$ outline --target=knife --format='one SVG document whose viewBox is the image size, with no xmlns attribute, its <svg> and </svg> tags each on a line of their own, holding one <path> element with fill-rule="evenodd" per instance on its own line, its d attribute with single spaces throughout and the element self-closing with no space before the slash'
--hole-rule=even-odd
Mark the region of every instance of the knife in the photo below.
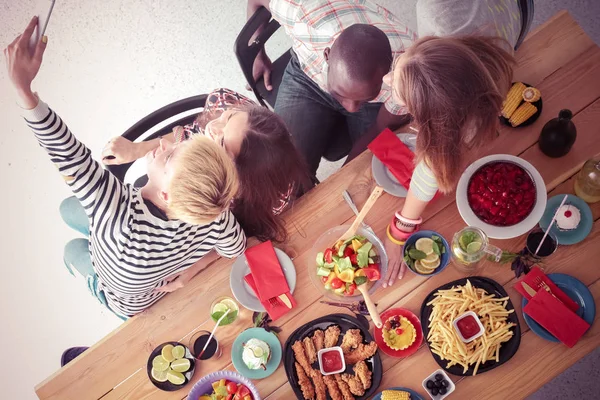
<svg viewBox="0 0 600 400">
<path fill-rule="evenodd" d="M 289 309 L 293 308 L 290 300 L 287 296 L 287 294 L 282 294 L 278 296 L 278 299 L 282 301 L 288 308 Z"/>
<path fill-rule="evenodd" d="M 535 296 L 537 292 L 530 286 L 525 282 L 522 282 L 522 287 L 524 288 L 525 292 L 531 296 Z"/>
</svg>

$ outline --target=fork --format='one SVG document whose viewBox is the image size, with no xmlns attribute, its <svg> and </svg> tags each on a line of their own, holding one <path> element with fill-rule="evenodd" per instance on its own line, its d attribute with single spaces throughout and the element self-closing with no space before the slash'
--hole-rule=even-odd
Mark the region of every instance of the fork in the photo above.
<svg viewBox="0 0 600 400">
<path fill-rule="evenodd" d="M 276 297 L 275 297 L 268 299 L 269 304 L 273 307 L 279 307 L 280 305 L 280 304 Z"/>
<path fill-rule="evenodd" d="M 355 214 L 357 217 L 359 214 L 359 212 L 348 191 L 344 190 L 342 194 L 344 199 Z M 372 234 L 375 235 L 375 234 L 372 228 L 367 224 L 364 221 L 360 223 L 364 228 Z"/>
<path fill-rule="evenodd" d="M 553 297 L 562 302 L 562 301 L 552 293 L 551 289 L 543 279 L 539 276 L 538 276 L 534 279 L 533 283 L 539 288 L 541 288 L 543 289 L 553 296 Z"/>
</svg>

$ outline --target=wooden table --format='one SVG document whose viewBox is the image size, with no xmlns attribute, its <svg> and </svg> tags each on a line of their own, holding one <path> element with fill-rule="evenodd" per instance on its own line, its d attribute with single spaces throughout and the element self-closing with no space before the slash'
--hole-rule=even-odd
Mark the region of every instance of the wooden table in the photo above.
<svg viewBox="0 0 600 400">
<path fill-rule="evenodd" d="M 534 85 L 542 91 L 544 103 L 542 115 L 532 126 L 519 129 L 502 128 L 500 137 L 482 154 L 506 153 L 520 156 L 534 165 L 544 178 L 549 194 L 572 193 L 574 176 L 585 161 L 600 152 L 600 50 L 566 12 L 561 12 L 530 34 L 517 54 L 518 64 L 514 78 Z M 215 324 L 209 317 L 209 304 L 216 296 L 231 295 L 229 287 L 230 260 L 221 260 L 195 278 L 184 288 L 171 294 L 148 310 L 126 322 L 75 360 L 38 385 L 35 390 L 40 399 L 76 400 L 91 399 L 184 399 L 192 385 L 177 392 L 163 392 L 155 388 L 147 378 L 145 366 L 150 352 L 161 343 L 182 338 L 185 343 L 196 329 L 211 329 Z M 374 184 L 370 169 L 372 154 L 367 151 L 301 199 L 284 215 L 290 235 L 289 242 L 281 246 L 294 260 L 298 278 L 295 296 L 299 306 L 276 322 L 284 329 L 280 337 L 282 344 L 297 327 L 317 317 L 342 311 L 319 303 L 321 296 L 309 280 L 307 268 L 315 263 L 310 250 L 315 239 L 330 227 L 350 221 L 354 216 L 342 199 L 341 192 L 347 188 L 359 207 L 364 203 Z M 508 265 L 487 264 L 482 274 L 501 283 L 510 295 L 521 319 L 522 339 L 519 350 L 511 360 L 501 367 L 475 377 L 452 377 L 456 384 L 455 399 L 490 398 L 503 399 L 509 393 L 512 398 L 524 398 L 600 345 L 600 324 L 595 323 L 574 348 L 546 341 L 531 333 L 521 316 L 521 298 L 513 288 L 515 278 Z M 595 264 L 600 257 L 600 221 L 600 203 L 591 206 L 595 221 L 591 235 L 575 246 L 563 247 L 548 259 L 546 272 L 562 272 L 575 276 L 588 286 L 600 306 L 600 269 Z M 427 279 L 408 272 L 404 279 L 390 288 L 378 290 L 374 297 L 381 311 L 393 307 L 403 307 L 417 313 L 426 294 L 443 284 L 463 276 L 450 265 L 443 273 Z M 427 398 L 420 385 L 423 378 L 438 367 L 426 346 L 422 345 L 415 354 L 403 360 L 382 355 L 384 374 L 380 389 L 393 386 L 405 386 L 418 391 Z M 578 132 L 577 140 L 570 153 L 558 160 L 543 156 L 536 144 L 542 125 L 564 108 L 572 109 Z M 465 225 L 458 213 L 453 196 L 445 196 L 427 208 L 423 228 L 437 230 L 448 238 Z M 209 372 L 224 369 L 233 370 L 229 351 L 236 336 L 250 324 L 251 312 L 244 311 L 236 324 L 219 329 L 218 336 L 225 353 L 220 359 L 202 362 L 195 373 L 194 382 Z M 281 365 L 271 377 L 255 382 L 262 396 L 268 399 L 293 399 L 294 395 Z M 384 194 L 366 219 L 380 237 L 385 237 L 385 228 L 392 212 L 401 206 L 402 200 Z M 494 243 L 505 249 L 517 250 L 523 247 L 524 237 Z"/>
</svg>

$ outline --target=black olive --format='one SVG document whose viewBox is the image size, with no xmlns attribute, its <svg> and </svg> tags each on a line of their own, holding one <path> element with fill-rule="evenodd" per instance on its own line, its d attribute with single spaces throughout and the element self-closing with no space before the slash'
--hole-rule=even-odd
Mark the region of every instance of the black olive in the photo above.
<svg viewBox="0 0 600 400">
<path fill-rule="evenodd" d="M 436 374 L 435 376 L 435 380 L 438 381 L 444 380 L 443 379 L 443 375 L 441 374 Z"/>
<path fill-rule="evenodd" d="M 445 387 L 441 387 L 439 390 L 439 394 L 444 395 L 447 393 L 447 388 Z"/>
<path fill-rule="evenodd" d="M 438 388 L 439 388 L 443 385 L 441 385 L 441 381 L 436 381 L 435 383 L 435 387 Z"/>
<path fill-rule="evenodd" d="M 436 387 L 435 387 L 431 389 L 431 394 L 434 396 L 438 395 L 439 391 L 440 390 Z"/>
<path fill-rule="evenodd" d="M 442 380 L 441 383 L 442 387 L 448 387 L 449 385 L 447 381 L 446 380 Z"/>
<path fill-rule="evenodd" d="M 428 380 L 426 383 L 426 387 L 430 389 L 434 387 L 434 382 L 432 380 Z"/>
</svg>

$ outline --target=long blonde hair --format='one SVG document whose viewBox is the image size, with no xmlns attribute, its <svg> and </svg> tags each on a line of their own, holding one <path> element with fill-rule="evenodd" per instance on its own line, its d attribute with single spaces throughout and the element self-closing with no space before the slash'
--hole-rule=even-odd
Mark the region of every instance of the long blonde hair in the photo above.
<svg viewBox="0 0 600 400">
<path fill-rule="evenodd" d="M 174 173 L 168 189 L 169 193 L 168 215 L 173 218 L 178 219 L 190 224 L 203 225 L 212 222 L 223 212 L 229 209 L 239 187 L 237 172 L 234 163 L 224 150 L 209 138 L 201 135 L 194 135 L 191 139 L 180 145 L 184 147 L 175 159 L 176 165 Z"/>
<path fill-rule="evenodd" d="M 418 130 L 416 149 L 416 162 L 425 161 L 435 175 L 440 190 L 446 193 L 452 191 L 465 165 L 466 154 L 497 137 L 498 116 L 512 80 L 514 59 L 505 49 L 505 44 L 502 39 L 479 36 L 460 36 L 456 37 L 425 37 L 419 40 L 402 56 L 404 63 L 394 75 L 394 88 L 413 116 Z"/>
</svg>

